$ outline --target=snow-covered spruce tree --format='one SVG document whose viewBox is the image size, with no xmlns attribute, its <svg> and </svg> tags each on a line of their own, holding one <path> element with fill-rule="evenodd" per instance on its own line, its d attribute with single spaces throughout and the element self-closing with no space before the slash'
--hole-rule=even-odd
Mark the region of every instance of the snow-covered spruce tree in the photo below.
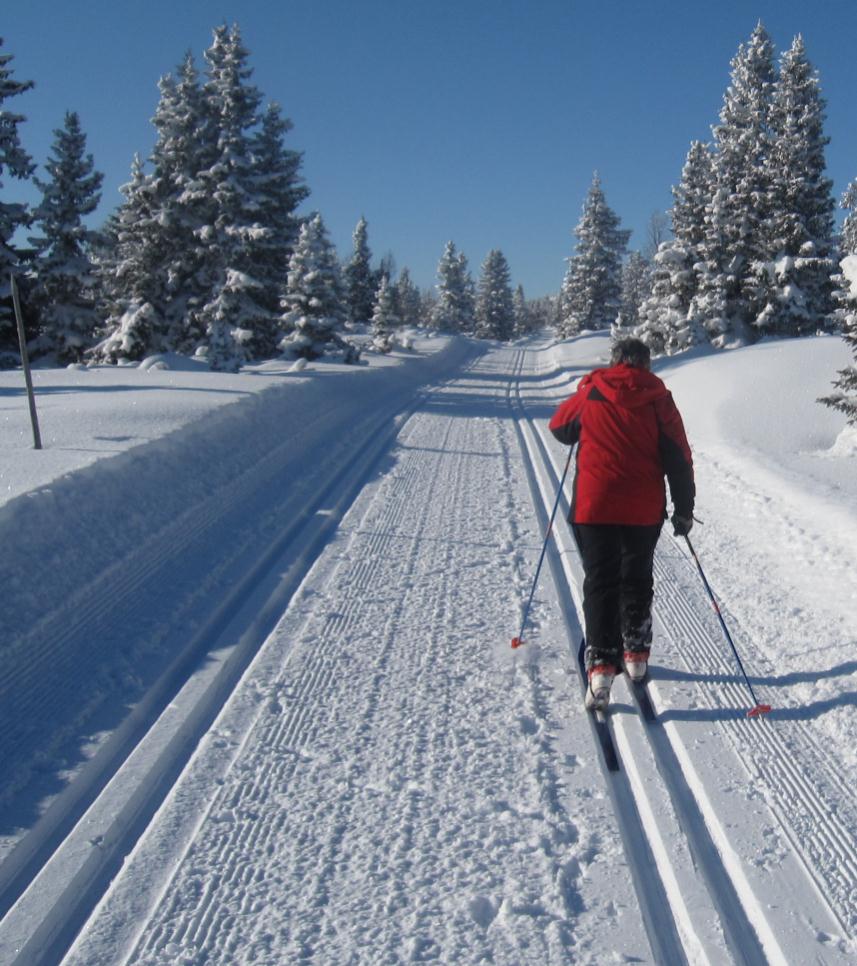
<svg viewBox="0 0 857 966">
<path fill-rule="evenodd" d="M 421 324 L 430 325 L 434 317 L 436 307 L 438 300 L 438 296 L 433 288 L 419 289 L 420 299 L 419 317 Z"/>
<path fill-rule="evenodd" d="M 842 228 L 841 249 L 843 256 L 839 271 L 833 278 L 838 306 L 836 313 L 837 321 L 846 342 L 850 347 L 856 364 L 839 371 L 839 377 L 833 384 L 836 391 L 828 396 L 822 397 L 819 401 L 844 413 L 850 425 L 857 426 L 857 179 L 849 185 L 843 196 L 842 207 L 849 211 Z"/>
<path fill-rule="evenodd" d="M 500 250 L 494 249 L 488 253 L 482 266 L 477 293 L 475 335 L 479 338 L 493 339 L 507 341 L 513 337 L 515 324 L 514 309 L 510 279 L 510 270 L 506 259 Z"/>
<path fill-rule="evenodd" d="M 23 115 L 13 113 L 3 106 L 6 101 L 31 89 L 34 83 L 30 81 L 14 81 L 10 65 L 13 55 L 2 53 L 3 39 L 0 36 L 0 188 L 2 188 L 4 174 L 20 180 L 28 180 L 35 169 L 30 157 L 21 145 L 18 128 L 25 119 Z M 18 228 L 29 224 L 27 205 L 20 203 L 0 201 L 0 349 L 17 345 L 16 328 L 11 299 L 10 274 L 20 272 L 20 255 L 13 246 L 13 238 Z"/>
<path fill-rule="evenodd" d="M 650 277 L 651 293 L 640 306 L 638 323 L 631 334 L 647 344 L 653 355 L 674 354 L 704 340 L 704 334 L 692 328 L 692 324 L 688 317 L 689 293 L 693 289 L 694 277 L 689 249 L 682 243 L 675 239 L 662 243 L 654 258 Z M 613 334 L 615 338 L 625 337 L 628 333 L 616 330 Z"/>
<path fill-rule="evenodd" d="M 159 273 L 160 253 L 157 247 L 151 244 L 151 239 L 157 237 L 158 207 L 153 201 L 153 187 L 151 179 L 144 174 L 142 161 L 137 155 L 132 164 L 131 181 L 120 188 L 126 199 L 108 225 L 109 247 L 99 252 L 96 266 L 101 285 L 102 314 L 105 319 L 104 338 L 91 350 L 94 360 L 110 363 L 139 360 L 148 354 L 163 349 L 166 327 L 163 314 L 165 300 L 163 281 Z"/>
<path fill-rule="evenodd" d="M 294 127 L 290 120 L 282 117 L 280 105 L 272 103 L 267 108 L 263 116 L 261 128 L 251 143 L 260 219 L 267 233 L 259 237 L 255 255 L 254 276 L 261 282 L 260 301 L 275 316 L 287 291 L 287 276 L 290 259 L 298 239 L 301 221 L 296 212 L 298 207 L 310 194 L 300 175 L 303 153 L 285 148 L 283 138 Z M 268 356 L 274 352 L 275 339 L 265 342 L 260 339 L 255 347 L 257 355 Z M 273 336 L 273 331 L 266 330 L 267 335 Z"/>
<path fill-rule="evenodd" d="M 95 358 L 108 362 L 139 359 L 148 354 L 168 350 L 192 352 L 205 341 L 205 332 L 196 315 L 209 298 L 210 281 L 203 269 L 205 251 L 198 238 L 212 219 L 211 200 L 198 175 L 212 166 L 215 148 L 214 123 L 207 111 L 192 56 L 188 53 L 174 76 L 166 75 L 159 80 L 160 98 L 153 121 L 157 136 L 151 157 L 152 173 L 145 173 L 141 159 L 134 158 L 131 181 L 121 189 L 126 198 L 116 214 L 112 234 L 115 247 L 100 250 L 97 261 L 103 305 L 102 312 L 106 336 L 95 350 Z"/>
<path fill-rule="evenodd" d="M 558 334 L 563 338 L 567 338 L 585 329 L 593 330 L 608 329 L 615 320 L 620 308 L 622 265 L 631 231 L 620 229 L 620 219 L 607 204 L 599 178 L 596 172 L 584 204 L 581 218 L 574 232 L 577 242 L 575 254 L 571 257 L 561 291 L 561 317 Z"/>
<path fill-rule="evenodd" d="M 172 349 L 187 353 L 206 347 L 213 335 L 230 368 L 243 358 L 273 354 L 289 261 L 300 223 L 294 211 L 308 193 L 299 176 L 301 154 L 285 149 L 282 136 L 292 127 L 277 105 L 270 105 L 255 128 L 260 94 L 246 83 L 250 73 L 237 30 L 216 29 L 212 47 L 206 53 L 208 80 L 203 89 L 191 54 L 187 54 L 175 74 L 160 79 L 160 100 L 153 122 L 158 134 L 151 158 L 152 173 L 134 181 L 124 207 L 124 249 L 120 259 L 106 251 L 99 260 L 107 310 L 106 330 L 126 330 L 141 308 L 139 285 L 131 286 L 110 276 L 115 262 L 147 266 L 148 344 L 135 343 L 137 353 Z M 100 351 L 114 353 L 125 339 L 121 337 L 104 342 Z M 147 210 L 144 226 L 135 225 L 141 206 Z"/>
<path fill-rule="evenodd" d="M 455 244 L 450 240 L 445 247 L 437 268 L 437 299 L 433 307 L 431 319 L 433 326 L 442 331 L 460 331 L 460 305 L 462 297 L 462 285 L 458 268 L 457 251 Z"/>
<path fill-rule="evenodd" d="M 96 234 L 83 225 L 83 218 L 92 213 L 98 206 L 103 175 L 95 170 L 92 154 L 85 154 L 86 141 L 77 113 L 65 114 L 64 128 L 56 130 L 51 157 L 45 166 L 50 178 L 45 181 L 33 178 L 42 193 L 42 200 L 33 213 L 33 220 L 41 234 L 30 239 L 36 254 L 30 270 L 33 283 L 31 290 L 40 325 L 39 349 L 43 352 L 54 352 L 61 363 L 78 362 L 91 343 L 96 327 L 93 266 L 88 253 Z"/>
<path fill-rule="evenodd" d="M 384 353 L 390 352 L 392 348 L 392 331 L 400 325 L 400 320 L 395 310 L 394 301 L 394 290 L 387 277 L 383 275 L 377 294 L 376 301 L 372 317 L 372 347 L 377 351 Z"/>
<path fill-rule="evenodd" d="M 769 218 L 764 226 L 767 257 L 753 265 L 750 279 L 757 293 L 756 302 L 764 306 L 751 322 L 761 333 L 797 336 L 832 329 L 835 309 L 831 276 L 836 270 L 832 239 L 834 229 L 832 183 L 825 175 L 824 149 L 829 140 L 823 133 L 825 113 L 817 76 L 807 58 L 802 38 L 798 36 L 782 58 L 770 112 L 771 144 L 767 160 L 769 193 Z"/>
<path fill-rule="evenodd" d="M 453 242 L 448 241 L 438 266 L 437 300 L 434 305 L 431 317 L 433 325 L 442 331 L 450 332 L 467 333 L 472 332 L 474 306 L 472 283 L 467 270 L 467 261 L 462 252 L 458 253 Z"/>
<path fill-rule="evenodd" d="M 208 361 L 213 369 L 236 370 L 244 361 L 267 351 L 274 341 L 279 320 L 270 306 L 277 293 L 266 293 L 264 279 L 256 277 L 257 265 L 265 261 L 265 252 L 273 230 L 261 222 L 262 212 L 251 132 L 259 122 L 260 91 L 249 82 L 253 70 L 247 66 L 248 52 L 242 43 L 237 24 L 230 30 L 223 26 L 215 29 L 213 45 L 205 52 L 207 79 L 203 89 L 209 116 L 217 133 L 215 155 L 211 167 L 199 174 L 198 182 L 210 201 L 210 218 L 198 234 L 204 248 L 203 271 L 210 285 L 208 300 L 197 316 L 205 331 Z"/>
<path fill-rule="evenodd" d="M 288 276 L 288 288 L 283 305 L 285 313 L 281 320 L 286 332 L 279 344 L 281 350 L 294 356 L 312 359 L 331 351 L 341 351 L 346 362 L 356 362 L 360 354 L 338 334 L 346 319 L 345 301 L 339 263 L 320 214 L 316 214 L 302 225 L 297 245 L 290 261 Z"/>
<path fill-rule="evenodd" d="M 751 323 L 761 310 L 759 291 L 751 273 L 754 263 L 765 260 L 766 252 L 764 227 L 770 214 L 770 172 L 766 162 L 771 146 L 770 116 L 775 80 L 774 47 L 761 21 L 746 44 L 741 44 L 731 63 L 731 82 L 725 94 L 719 124 L 713 128 L 714 142 L 713 191 L 706 210 L 704 235 L 699 246 L 698 288 L 690 312 L 693 326 L 702 326 L 713 343 L 719 346 L 752 339 Z"/>
<path fill-rule="evenodd" d="M 670 214 L 673 237 L 695 254 L 705 238 L 705 223 L 706 211 L 714 192 L 714 175 L 712 154 L 709 145 L 699 141 L 693 141 L 687 155 L 679 184 L 672 189 L 674 202 Z"/>
<path fill-rule="evenodd" d="M 375 293 L 377 298 L 377 290 L 380 286 L 382 279 L 386 278 L 389 283 L 393 284 L 396 274 L 396 262 L 393 253 L 388 251 L 381 259 L 378 268 L 373 272 L 373 276 L 375 285 Z"/>
<path fill-rule="evenodd" d="M 650 297 L 652 288 L 652 267 L 648 260 L 638 251 L 632 251 L 623 265 L 621 276 L 620 310 L 615 322 L 615 328 L 630 331 L 636 328 L 640 321 L 641 306 Z"/>
<path fill-rule="evenodd" d="M 208 187 L 200 178 L 200 174 L 210 169 L 215 160 L 217 135 L 215 120 L 201 89 L 199 74 L 189 51 L 173 76 L 168 74 L 159 81 L 160 99 L 153 121 L 158 136 L 151 156 L 151 201 L 155 214 L 143 243 L 151 249 L 151 257 L 160 286 L 158 311 L 164 321 L 163 349 L 192 353 L 205 342 L 205 330 L 198 313 L 210 298 L 210 281 L 204 270 L 205 247 L 200 244 L 200 236 L 211 222 L 212 213 Z"/>
<path fill-rule="evenodd" d="M 461 331 L 465 334 L 474 334 L 476 323 L 476 305 L 477 295 L 476 284 L 470 271 L 467 256 L 462 252 L 458 252 L 458 258 L 459 270 L 462 283 L 463 296 L 461 306 Z"/>
<path fill-rule="evenodd" d="M 344 271 L 349 321 L 353 324 L 366 323 L 372 318 L 375 302 L 377 282 L 371 267 L 371 251 L 368 244 L 368 223 L 362 215 L 353 232 L 353 252 L 345 266 Z"/>
<path fill-rule="evenodd" d="M 413 283 L 408 267 L 403 267 L 395 284 L 397 295 L 397 300 L 401 324 L 409 326 L 419 326 L 421 319 L 421 300 L 419 288 Z"/>
<path fill-rule="evenodd" d="M 525 296 L 524 290 L 522 285 L 518 283 L 512 295 L 514 324 L 513 331 L 513 335 L 517 338 L 523 337 L 531 331 L 531 324 L 530 311 Z"/>
<path fill-rule="evenodd" d="M 701 250 L 706 230 L 706 212 L 714 193 L 711 151 L 704 143 L 696 141 L 691 144 L 682 172 L 680 184 L 672 188 L 674 203 L 670 213 L 674 238 L 661 243 L 654 257 L 651 272 L 651 293 L 641 306 L 635 336 L 646 342 L 653 354 L 675 353 L 708 339 L 700 321 L 689 314 L 691 304 L 697 293 L 699 277 L 706 270 Z"/>
</svg>

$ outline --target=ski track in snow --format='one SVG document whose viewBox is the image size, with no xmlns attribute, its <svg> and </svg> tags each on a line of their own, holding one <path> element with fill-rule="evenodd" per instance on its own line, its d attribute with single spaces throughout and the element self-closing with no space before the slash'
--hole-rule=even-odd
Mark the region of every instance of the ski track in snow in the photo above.
<svg viewBox="0 0 857 966">
<path fill-rule="evenodd" d="M 509 353 L 501 353 L 430 397 L 400 433 L 392 469 L 369 486 L 343 523 L 335 541 L 304 584 L 313 609 L 299 625 L 287 615 L 273 637 L 291 640 L 288 660 L 276 679 L 265 684 L 262 710 L 129 959 L 148 964 L 209 960 L 219 962 L 473 961 L 486 958 L 505 963 L 598 962 L 598 954 L 589 948 L 596 920 L 635 919 L 628 889 L 590 890 L 581 884 L 589 865 L 602 863 L 616 848 L 572 821 L 553 732 L 579 694 L 575 681 L 546 684 L 539 663 L 514 661 L 507 646 L 530 571 L 520 554 L 523 541 L 531 557 L 538 549 L 506 397 Z M 628 945 L 646 951 L 640 923 L 628 927 Z M 592 797 L 589 778 L 577 794 Z M 503 522 L 486 528 L 485 513 Z M 565 756 L 574 772 L 582 758 Z"/>
<path fill-rule="evenodd" d="M 9 563 L 0 562 L 0 579 L 19 603 L 0 629 L 0 752 L 6 765 L 0 807 L 29 785 L 31 800 L 61 792 L 66 781 L 97 751 L 105 735 L 194 639 L 206 637 L 215 608 L 226 600 L 266 548 L 360 452 L 384 427 L 384 421 L 412 399 L 421 375 L 400 373 L 397 382 L 363 380 L 367 407 L 354 415 L 323 396 L 322 387 L 312 385 L 297 405 L 291 385 L 224 408 L 174 435 L 113 458 L 107 465 L 81 470 L 77 479 L 61 480 L 1 507 Z M 454 345 L 427 362 L 425 378 L 446 370 L 469 351 Z M 17 813 L 0 811 L 6 850 L 17 842 Z M 197 474 L 177 469 L 196 459 L 201 471 Z M 297 417 L 293 433 L 283 434 L 283 423 Z M 314 473 L 302 472 L 302 460 L 312 459 Z M 44 574 L 43 582 L 23 579 L 28 573 Z M 107 525 L 92 527 L 93 520 L 107 520 Z"/>
<path fill-rule="evenodd" d="M 782 493 L 774 499 L 738 469 L 702 452 L 696 459 L 708 483 L 708 500 L 718 511 L 694 541 L 702 559 L 711 554 L 710 580 L 717 586 L 742 588 L 721 609 L 759 697 L 775 706 L 770 720 L 751 723 L 725 712 L 722 726 L 753 777 L 757 778 L 818 883 L 850 933 L 857 931 L 857 802 L 843 777 L 843 760 L 852 759 L 857 727 L 853 719 L 854 691 L 843 692 L 843 678 L 853 677 L 857 670 L 842 600 L 853 596 L 857 583 L 849 554 L 854 531 L 845 529 L 834 542 L 812 531 L 804 509 L 783 503 Z M 727 696 L 729 709 L 745 709 L 753 704 L 742 680 L 736 680 L 736 665 L 688 558 L 671 549 L 660 554 L 655 575 L 665 586 L 658 609 L 671 655 L 693 678 L 723 682 L 715 697 Z M 809 653 L 815 670 L 784 675 L 777 673 L 778 655 L 793 657 Z M 842 596 L 819 609 L 816 580 L 837 588 Z M 783 561 L 801 562 L 802 581 L 796 583 Z M 770 614 L 782 614 L 782 620 L 770 625 Z M 843 733 L 854 740 L 843 745 Z M 763 529 L 763 540 L 752 540 Z M 716 707 L 709 692 L 708 707 Z M 740 570 L 729 563 L 740 560 Z"/>
<path fill-rule="evenodd" d="M 855 730 L 841 679 L 857 672 L 848 650 L 846 611 L 834 601 L 820 611 L 771 551 L 800 556 L 812 574 L 825 569 L 854 594 L 850 538 L 808 533 L 795 503 L 784 509 L 767 494 L 763 476 L 706 449 L 694 452 L 707 503 L 717 511 L 694 540 L 715 590 L 745 580 L 745 593 L 722 609 L 761 697 L 777 709 L 768 720 L 745 719 L 749 699 L 690 560 L 666 534 L 657 555 L 656 648 L 651 689 L 661 720 L 650 733 L 618 693 L 611 721 L 623 756 L 639 753 L 649 772 L 608 777 L 588 727 L 565 614 L 545 573 L 534 601 L 526 648 L 511 652 L 542 540 L 524 470 L 515 420 L 526 414 L 558 470 L 566 455 L 544 434 L 544 419 L 568 390 L 568 373 L 557 373 L 549 352 L 495 349 L 425 396 L 410 415 L 189 764 L 64 962 L 69 966 L 128 963 L 440 962 L 555 963 L 652 962 L 653 938 L 633 889 L 660 875 L 690 962 L 788 962 L 791 955 L 823 963 L 852 962 L 857 915 L 857 799 L 853 790 L 854 748 L 833 746 Z M 804 621 L 811 614 L 818 645 L 829 650 L 830 672 L 777 675 L 775 661 L 782 648 L 793 661 L 807 649 Z M 661 841 L 649 833 L 658 869 L 644 869 L 652 853 L 617 833 L 633 810 L 663 825 Z M 737 931 L 720 933 L 716 921 L 733 907 L 743 917 Z M 770 625 L 781 597 L 789 602 L 782 628 Z M 764 553 L 752 542 L 753 527 L 765 527 Z M 157 573 L 160 557 L 148 550 L 143 561 Z M 688 821 L 705 823 L 705 832 L 681 827 Z M 515 414 L 513 385 L 524 409 Z"/>
</svg>

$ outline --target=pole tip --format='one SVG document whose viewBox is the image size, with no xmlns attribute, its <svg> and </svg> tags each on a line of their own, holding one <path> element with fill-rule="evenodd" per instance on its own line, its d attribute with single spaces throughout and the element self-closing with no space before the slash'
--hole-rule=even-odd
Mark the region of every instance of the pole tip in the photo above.
<svg viewBox="0 0 857 966">
<path fill-rule="evenodd" d="M 758 704 L 747 712 L 747 717 L 756 717 L 764 715 L 772 711 L 772 706 L 765 704 Z"/>
<path fill-rule="evenodd" d="M 516 649 L 521 646 L 522 642 L 521 638 L 516 636 L 512 638 L 511 644 L 512 649 Z"/>
</svg>

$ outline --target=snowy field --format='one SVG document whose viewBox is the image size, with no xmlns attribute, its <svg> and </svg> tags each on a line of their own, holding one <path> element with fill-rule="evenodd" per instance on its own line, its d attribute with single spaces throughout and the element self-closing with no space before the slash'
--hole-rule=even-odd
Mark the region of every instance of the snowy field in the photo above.
<svg viewBox="0 0 857 966">
<path fill-rule="evenodd" d="M 658 364 L 684 418 L 696 465 L 699 524 L 691 535 L 757 693 L 775 709 L 765 720 L 744 717 L 751 702 L 686 550 L 665 531 L 656 560 L 656 639 L 650 687 L 658 721 L 645 723 L 623 681 L 617 682 L 610 722 L 621 768 L 608 772 L 583 705 L 577 659 L 581 571 L 566 525 L 556 525 L 522 649 L 512 650 L 566 452 L 546 432 L 547 419 L 578 376 L 606 360 L 608 339 L 590 334 L 560 345 L 536 340 L 509 347 L 434 337 L 358 368 L 316 363 L 297 373 L 273 363 L 232 376 L 203 372 L 175 359 L 141 369 L 39 370 L 35 377 L 45 450 L 33 452 L 20 372 L 0 372 L 0 531 L 4 596 L 0 736 L 5 778 L 0 793 L 0 962 L 92 964 L 489 962 L 500 963 L 847 963 L 857 961 L 857 573 L 857 443 L 840 416 L 814 402 L 851 358 L 839 338 L 772 341 L 728 353 L 702 351 Z"/>
</svg>

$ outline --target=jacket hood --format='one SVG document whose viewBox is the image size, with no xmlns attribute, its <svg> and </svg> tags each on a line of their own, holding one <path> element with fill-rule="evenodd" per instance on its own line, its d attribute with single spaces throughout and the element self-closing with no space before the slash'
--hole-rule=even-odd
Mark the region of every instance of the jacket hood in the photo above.
<svg viewBox="0 0 857 966">
<path fill-rule="evenodd" d="M 668 391 L 662 381 L 648 370 L 624 364 L 620 364 L 609 368 L 595 370 L 590 375 L 591 382 L 608 401 L 628 409 L 635 409 L 649 404 L 667 395 Z"/>
</svg>

